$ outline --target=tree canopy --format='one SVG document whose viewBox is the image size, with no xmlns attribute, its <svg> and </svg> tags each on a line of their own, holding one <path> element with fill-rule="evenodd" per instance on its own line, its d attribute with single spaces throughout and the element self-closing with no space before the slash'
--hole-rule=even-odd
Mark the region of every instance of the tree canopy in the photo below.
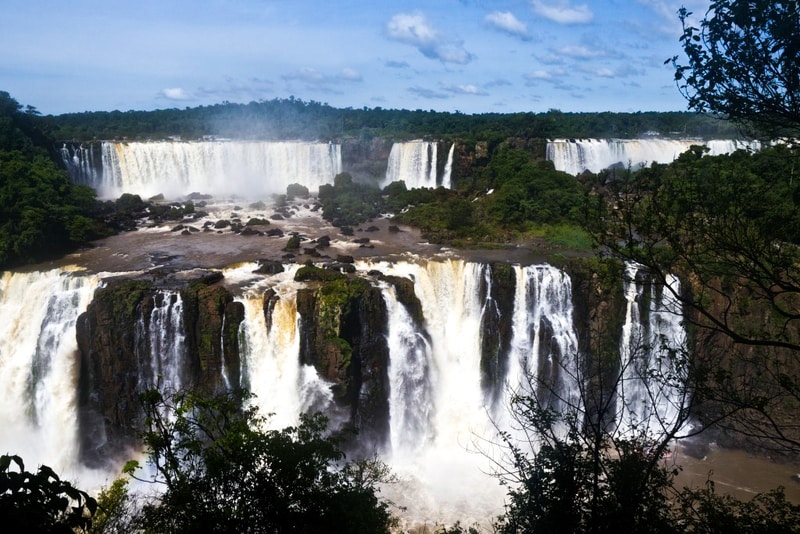
<svg viewBox="0 0 800 534">
<path fill-rule="evenodd" d="M 685 7 L 678 11 L 684 30 L 680 39 L 686 58 L 674 57 L 675 77 L 681 92 L 688 99 L 689 107 L 697 111 L 713 113 L 731 119 L 772 138 L 785 137 L 796 138 L 800 131 L 800 75 L 800 5 L 797 1 L 751 0 L 718 0 L 712 2 L 698 27 L 691 24 L 691 13 Z"/>
<path fill-rule="evenodd" d="M 271 533 L 276 532 L 324 533 L 329 532 L 376 533 L 387 532 L 393 523 L 388 504 L 379 498 L 377 485 L 390 479 L 386 466 L 374 459 L 346 462 L 338 440 L 326 433 L 327 421 L 322 415 L 304 415 L 297 426 L 276 430 L 266 429 L 266 421 L 249 402 L 251 396 L 241 391 L 206 398 L 190 392 L 164 397 L 155 390 L 142 395 L 146 418 L 142 437 L 155 473 L 154 481 L 163 485 L 164 491 L 145 504 L 134 525 L 148 533 L 201 532 Z"/>
</svg>

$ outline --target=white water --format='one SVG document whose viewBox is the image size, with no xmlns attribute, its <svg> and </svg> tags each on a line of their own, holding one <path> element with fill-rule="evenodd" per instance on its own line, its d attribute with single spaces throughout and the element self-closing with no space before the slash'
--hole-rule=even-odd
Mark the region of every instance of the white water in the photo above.
<svg viewBox="0 0 800 534">
<path fill-rule="evenodd" d="M 596 173 L 613 166 L 619 165 L 636 169 L 655 163 L 670 163 L 693 145 L 706 145 L 710 150 L 709 155 L 717 155 L 728 154 L 740 149 L 751 150 L 760 150 L 760 143 L 753 141 L 720 140 L 701 141 L 697 140 L 644 139 L 558 139 L 547 142 L 546 158 L 554 163 L 555 169 L 575 176 L 587 170 Z"/>
<path fill-rule="evenodd" d="M 450 148 L 442 176 L 438 176 L 438 142 L 417 141 L 400 142 L 394 143 L 389 156 L 385 181 L 382 185 L 385 186 L 395 181 L 404 181 L 408 189 L 417 188 L 435 188 L 439 186 L 450 188 L 452 163 L 454 148 L 454 143 Z"/>
<path fill-rule="evenodd" d="M 65 143 L 60 150 L 61 159 L 71 178 L 74 183 L 85 185 L 94 186 L 100 179 L 94 159 L 94 151 L 89 147 L 82 145 L 77 146 L 73 145 L 69 145 Z"/>
<path fill-rule="evenodd" d="M 73 174 L 77 173 L 83 178 L 73 180 L 93 186 L 101 198 L 115 198 L 124 193 L 138 194 L 145 199 L 162 193 L 166 198 L 175 199 L 196 192 L 218 196 L 235 196 L 247 198 L 262 198 L 271 194 L 283 194 L 289 184 L 299 183 L 315 191 L 320 185 L 333 182 L 333 178 L 341 171 L 341 150 L 339 144 L 301 142 L 231 141 L 160 141 L 156 142 L 102 142 L 102 174 L 97 176 L 91 165 L 80 158 L 89 158 L 80 151 L 72 155 L 61 152 Z"/>
<path fill-rule="evenodd" d="M 501 512 L 504 490 L 490 474 L 494 467 L 492 458 L 482 453 L 496 441 L 495 431 L 480 383 L 480 325 L 485 303 L 481 298 L 481 286 L 487 266 L 458 260 L 412 263 L 359 263 L 359 269 L 378 269 L 384 273 L 413 279 L 425 320 L 425 333 L 410 331 L 408 313 L 396 300 L 391 290 L 383 290 L 390 312 L 389 336 L 390 348 L 390 384 L 392 401 L 390 427 L 392 449 L 386 460 L 403 483 L 386 489 L 387 494 L 409 508 L 402 516 L 408 518 L 409 526 L 424 524 L 431 526 L 437 521 L 451 523 L 460 520 L 465 524 L 482 523 Z M 428 405 L 419 411 L 422 400 Z"/>
<path fill-rule="evenodd" d="M 686 369 L 686 335 L 682 323 L 682 308 L 673 293 L 680 294 L 680 284 L 678 279 L 670 275 L 667 281 L 668 287 L 659 292 L 652 286 L 650 291 L 649 306 L 645 304 L 645 286 L 635 281 L 639 266 L 630 263 L 626 265 L 624 287 L 627 304 L 620 349 L 620 356 L 622 368 L 617 388 L 617 410 L 618 431 L 623 435 L 632 436 L 641 435 L 658 436 L 673 430 L 681 415 L 681 407 L 686 405 L 686 397 L 691 393 L 683 387 Z"/>
<path fill-rule="evenodd" d="M 390 284 L 378 281 L 388 313 L 387 338 L 390 353 L 389 376 L 390 402 L 389 445 L 383 457 L 402 481 L 385 489 L 385 494 L 409 509 L 402 514 L 407 527 L 455 521 L 484 523 L 501 512 L 506 490 L 491 475 L 503 451 L 497 445 L 496 424 L 507 430 L 507 422 L 494 410 L 481 386 L 481 323 L 489 302 L 490 266 L 459 260 L 356 263 L 361 273 L 373 269 L 412 280 L 424 317 L 424 328 L 417 328 Z M 52 271 L 45 273 L 6 273 L 0 288 L 0 314 L 11 319 L 0 322 L 0 384 L 10 400 L 0 404 L 0 450 L 23 453 L 27 462 L 44 462 L 62 471 L 77 467 L 76 381 L 74 327 L 76 316 L 84 310 L 99 279 Z M 269 427 L 280 428 L 296 424 L 302 411 L 327 410 L 335 427 L 344 415 L 333 409 L 331 386 L 318 376 L 313 367 L 301 365 L 296 291 L 304 285 L 293 281 L 296 267 L 274 276 L 253 275 L 256 264 L 244 264 L 224 270 L 225 280 L 245 308 L 245 319 L 240 327 L 241 383 L 250 388 L 262 415 L 272 414 Z M 576 403 L 580 382 L 577 339 L 573 323 L 572 292 L 570 277 L 549 265 L 516 267 L 517 285 L 513 316 L 513 335 L 506 392 L 526 387 L 528 375 L 548 382 L 557 395 L 548 400 L 553 408 Z M 157 383 L 170 388 L 180 388 L 184 352 L 182 306 L 178 293 L 163 291 L 147 321 L 143 317 L 136 332 L 146 351 L 140 355 L 141 386 Z M 633 340 L 647 335 L 652 348 L 662 336 L 678 346 L 684 338 L 677 305 L 667 291 L 652 294 L 653 310 L 642 312 L 636 300 L 644 290 L 627 281 L 625 288 L 629 304 L 622 350 L 635 345 Z M 668 419 L 674 398 L 671 386 L 659 390 L 659 400 L 650 406 Z M 626 374 L 623 381 L 626 397 L 634 399 L 644 385 L 641 374 Z M 634 402 L 619 409 L 627 426 L 644 418 L 639 410 L 644 404 Z M 53 354 L 67 354 L 43 366 L 37 346 L 59 340 Z M 269 313 L 270 327 L 264 315 L 264 292 L 271 288 L 279 297 Z M 650 367 L 665 373 L 664 362 L 648 353 Z M 70 303 L 57 307 L 51 299 Z M 639 364 L 625 368 L 640 371 Z"/>
<path fill-rule="evenodd" d="M 549 265 L 516 267 L 516 288 L 512 348 L 509 363 L 508 383 L 511 390 L 527 395 L 536 395 L 542 405 L 559 411 L 580 405 L 579 347 L 573 319 L 572 291 L 571 280 L 567 274 Z"/>
<path fill-rule="evenodd" d="M 0 453 L 20 454 L 29 470 L 34 471 L 39 464 L 46 464 L 68 479 L 83 471 L 79 463 L 77 409 L 77 378 L 78 370 L 77 345 L 74 328 L 78 315 L 85 310 L 99 281 L 97 276 L 86 276 L 70 269 L 21 273 L 5 272 L 0 280 L 0 389 L 3 395 L 0 410 Z"/>
<path fill-rule="evenodd" d="M 144 353 L 137 354 L 139 375 L 138 386 L 141 391 L 154 388 L 166 393 L 178 392 L 184 387 L 183 370 L 187 367 L 186 354 L 183 303 L 179 292 L 162 290 L 156 292 L 154 307 L 149 317 L 139 316 L 135 331 L 137 341 L 136 346 L 146 348 Z"/>
</svg>

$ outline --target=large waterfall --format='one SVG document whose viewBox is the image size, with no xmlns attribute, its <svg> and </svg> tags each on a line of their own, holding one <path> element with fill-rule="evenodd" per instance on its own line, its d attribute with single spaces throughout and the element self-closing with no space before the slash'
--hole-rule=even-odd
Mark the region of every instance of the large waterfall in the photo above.
<svg viewBox="0 0 800 534">
<path fill-rule="evenodd" d="M 438 155 L 439 142 L 418 141 L 398 142 L 393 144 L 389 157 L 384 185 L 397 181 L 404 181 L 408 188 L 435 188 L 441 186 L 450 189 L 452 163 L 455 144 L 451 145 L 448 155 L 444 163 L 444 167 L 440 169 L 441 162 Z"/>
<path fill-rule="evenodd" d="M 671 163 L 681 154 L 689 150 L 692 145 L 703 145 L 708 147 L 710 155 L 728 154 L 740 149 L 749 150 L 760 150 L 760 143 L 753 141 L 723 140 L 713 140 L 707 141 L 695 140 L 651 139 L 556 139 L 548 142 L 546 150 L 546 158 L 553 163 L 556 169 L 573 175 L 577 175 L 587 170 L 596 173 L 613 166 L 631 167 L 635 169 L 655 163 Z"/>
<path fill-rule="evenodd" d="M 77 349 L 75 327 L 77 316 L 85 310 L 99 281 L 97 276 L 84 275 L 71 269 L 58 269 L 42 272 L 21 273 L 5 272 L 0 279 L 0 387 L 4 398 L 0 405 L 0 452 L 22 454 L 27 465 L 34 467 L 43 462 L 66 476 L 73 476 L 82 470 L 79 464 L 77 405 L 77 385 L 78 363 L 75 357 Z"/>
<path fill-rule="evenodd" d="M 219 196 L 235 196 L 247 198 L 262 198 L 272 194 L 283 194 L 289 184 L 298 183 L 316 191 L 320 185 L 331 183 L 342 167 L 340 145 L 331 143 L 247 141 L 161 141 L 157 142 L 103 142 L 100 147 L 101 153 L 99 166 L 93 149 L 65 146 L 62 150 L 62 160 L 69 171 L 74 182 L 93 186 L 101 198 L 114 198 L 123 193 L 138 194 L 145 199 L 161 193 L 168 198 L 179 198 L 193 192 L 197 192 Z"/>
<path fill-rule="evenodd" d="M 494 388 L 507 396 L 498 404 L 483 381 L 482 358 L 485 316 L 499 303 L 493 301 L 493 265 L 453 259 L 380 262 L 356 261 L 357 271 L 378 289 L 387 310 L 385 334 L 389 355 L 388 381 L 389 424 L 386 444 L 378 451 L 401 480 L 385 492 L 408 509 L 405 515 L 417 522 L 481 521 L 501 513 L 505 490 L 490 474 L 494 468 L 491 446 L 497 443 L 497 429 L 509 424 L 503 412 L 513 391 L 540 395 L 544 384 L 548 393 L 540 399 L 553 409 L 562 409 L 580 402 L 582 364 L 573 308 L 572 282 L 567 274 L 549 265 L 511 266 L 509 281 L 516 287 L 512 302 L 505 306 L 513 330 L 505 369 Z M 77 316 L 87 308 L 95 288 L 104 284 L 102 276 L 62 270 L 37 273 L 6 273 L 0 287 L 0 380 L 7 399 L 0 407 L 0 450 L 24 454 L 29 462 L 45 462 L 62 471 L 78 469 L 76 398 L 77 381 L 75 326 Z M 300 362 L 298 291 L 307 285 L 293 280 L 297 266 L 275 275 L 254 275 L 256 264 L 244 263 L 223 270 L 224 282 L 244 309 L 239 329 L 240 370 L 220 365 L 220 383 L 242 383 L 256 395 L 255 402 L 276 428 L 295 424 L 301 411 L 326 410 L 335 426 L 349 417 L 334 401 L 330 385 L 313 367 Z M 629 267 L 625 284 L 628 306 L 622 348 L 631 363 L 624 368 L 625 395 L 634 401 L 620 404 L 621 425 L 631 425 L 645 418 L 639 397 L 647 366 L 664 372 L 665 348 L 683 344 L 680 310 L 666 288 L 646 296 L 642 285 L 634 282 L 635 268 Z M 157 289 L 130 330 L 136 340 L 139 390 L 155 384 L 174 390 L 181 387 L 186 354 L 184 317 L 187 305 L 178 290 Z M 410 280 L 422 314 L 414 313 L 399 297 L 389 278 Z M 658 420 L 673 418 L 675 390 L 666 387 L 649 409 L 663 412 Z M 634 353 L 635 339 L 645 338 L 650 349 L 645 359 Z M 671 280 L 672 290 L 679 290 L 677 280 Z"/>
<path fill-rule="evenodd" d="M 688 360 L 685 331 L 682 324 L 682 308 L 675 295 L 680 295 L 680 281 L 671 274 L 667 280 L 667 287 L 659 288 L 652 284 L 648 285 L 637 279 L 640 268 L 634 264 L 627 264 L 625 271 L 624 287 L 626 300 L 626 315 L 620 349 L 621 367 L 617 385 L 618 393 L 616 407 L 618 427 L 621 434 L 658 436 L 671 431 L 687 416 L 682 411 L 690 394 L 684 383 Z"/>
</svg>

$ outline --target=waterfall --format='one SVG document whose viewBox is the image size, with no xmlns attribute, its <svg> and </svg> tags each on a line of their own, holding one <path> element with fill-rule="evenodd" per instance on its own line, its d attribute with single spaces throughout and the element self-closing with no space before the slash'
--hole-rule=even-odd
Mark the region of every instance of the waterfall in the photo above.
<svg viewBox="0 0 800 534">
<path fill-rule="evenodd" d="M 616 409 L 619 432 L 625 435 L 660 435 L 672 429 L 682 415 L 682 409 L 690 392 L 684 387 L 686 356 L 686 335 L 682 323 L 682 309 L 674 294 L 680 294 L 680 281 L 672 275 L 667 277 L 667 287 L 658 288 L 652 283 L 647 294 L 646 285 L 637 281 L 636 276 L 640 266 L 628 263 L 625 270 L 624 290 L 627 304 L 620 349 L 621 372 L 618 384 Z"/>
<path fill-rule="evenodd" d="M 431 380 L 432 346 L 424 332 L 420 332 L 406 309 L 397 299 L 394 287 L 383 283 L 382 290 L 384 301 L 387 307 L 389 320 L 388 331 L 388 344 L 390 352 L 389 377 L 391 386 L 390 393 L 390 441 L 393 453 L 397 455 L 417 455 L 433 437 L 432 427 L 433 395 Z"/>
<path fill-rule="evenodd" d="M 416 140 L 412 141 L 394 143 L 390 152 L 387 167 L 386 176 L 383 187 L 395 181 L 404 181 L 408 188 L 435 188 L 439 186 L 450 188 L 452 161 L 454 149 L 454 144 L 451 146 L 444 172 L 440 179 L 438 172 L 438 142 Z"/>
<path fill-rule="evenodd" d="M 168 198 L 179 198 L 193 192 L 199 192 L 220 196 L 238 196 L 246 198 L 260 198 L 273 194 L 283 194 L 290 183 L 299 183 L 314 191 L 325 183 L 331 183 L 342 167 L 340 145 L 331 143 L 247 141 L 200 141 L 186 142 L 161 141 L 157 142 L 103 142 L 101 146 L 101 172 L 97 172 L 91 149 L 63 147 L 62 158 L 74 182 L 92 185 L 102 198 L 115 198 L 124 193 L 138 194 L 145 199 L 161 193 Z"/>
<path fill-rule="evenodd" d="M 331 404 L 333 396 L 329 386 L 317 373 L 315 367 L 299 364 L 299 338 L 296 296 L 299 285 L 292 280 L 298 266 L 293 266 L 283 273 L 264 279 L 247 277 L 256 268 L 256 264 L 247 264 L 224 272 L 226 279 L 240 279 L 245 287 L 237 300 L 243 303 L 245 310 L 245 318 L 240 325 L 239 341 L 242 364 L 241 384 L 255 395 L 254 401 L 262 415 L 272 414 L 268 422 L 271 428 L 281 428 L 298 424 L 301 412 L 325 411 L 331 419 L 332 427 L 337 424 L 337 415 Z M 269 289 L 275 296 L 270 302 L 264 302 Z"/>
<path fill-rule="evenodd" d="M 94 186 L 100 178 L 97 165 L 95 162 L 94 151 L 91 146 L 77 145 L 70 145 L 65 142 L 60 150 L 61 162 L 67 170 L 72 182 L 76 184 Z"/>
<path fill-rule="evenodd" d="M 453 259 L 438 261 L 417 259 L 412 261 L 357 261 L 358 273 L 380 289 L 387 312 L 389 422 L 387 450 L 379 452 L 402 482 L 383 489 L 386 496 L 407 507 L 406 518 L 471 524 L 501 513 L 505 491 L 490 474 L 498 460 L 497 427 L 508 429 L 507 415 L 500 411 L 509 401 L 494 403 L 482 386 L 483 320 L 493 307 L 492 265 Z M 78 468 L 76 399 L 77 381 L 75 322 L 101 281 L 100 276 L 83 276 L 71 271 L 56 270 L 40 273 L 4 273 L 0 287 L 0 383 L 8 400 L 0 405 L 0 449 L 24 454 L 27 463 L 45 462 L 63 473 Z M 311 366 L 302 364 L 297 294 L 306 284 L 293 280 L 299 265 L 287 266 L 284 273 L 267 276 L 252 273 L 258 265 L 244 262 L 223 270 L 224 282 L 244 308 L 244 319 L 239 327 L 240 377 L 227 377 L 253 391 L 254 401 L 272 429 L 295 425 L 303 411 L 325 411 L 334 428 L 349 417 L 349 409 L 336 406 L 329 383 Z M 498 378 L 505 393 L 535 394 L 548 406 L 559 411 L 580 404 L 582 362 L 574 322 L 572 282 L 567 274 L 549 265 L 514 266 L 515 294 L 504 310 L 511 311 L 509 360 Z M 644 427 L 657 433 L 659 421 L 676 421 L 683 400 L 682 369 L 672 357 L 685 343 L 681 309 L 672 292 L 680 292 L 678 279 L 670 277 L 665 288 L 636 282 L 638 266 L 627 265 L 624 284 L 626 315 L 620 348 L 623 360 L 617 409 L 621 433 Z M 135 342 L 140 388 L 180 389 L 187 360 L 183 301 L 178 290 L 157 290 L 140 304 L 143 312 L 131 329 Z M 389 279 L 365 274 L 372 270 L 411 281 L 421 308 L 414 312 Z M 654 376 L 667 376 L 667 381 L 654 381 Z M 509 279 L 505 298 L 511 299 Z"/>
<path fill-rule="evenodd" d="M 77 347 L 75 325 L 78 315 L 86 309 L 99 282 L 99 277 L 84 275 L 71 269 L 55 269 L 51 271 L 23 273 L 4 272 L 0 281 L 0 361 L 0 389 L 4 397 L 0 407 L 0 452 L 22 455 L 29 469 L 44 462 L 65 476 L 73 476 L 82 469 L 79 464 L 77 410 Z"/>
<path fill-rule="evenodd" d="M 751 150 L 760 150 L 760 143 L 753 141 L 725 140 L 713 140 L 707 141 L 695 140 L 649 139 L 558 139 L 549 141 L 546 148 L 546 159 L 553 162 L 555 169 L 575 176 L 587 170 L 593 173 L 615 166 L 630 167 L 636 169 L 655 163 L 670 163 L 693 145 L 703 145 L 708 147 L 711 155 L 728 154 L 740 149 Z"/>
<path fill-rule="evenodd" d="M 159 290 L 154 297 L 154 306 L 148 317 L 143 314 L 139 317 L 135 330 L 138 368 L 139 372 L 138 383 L 141 390 L 156 388 L 160 391 L 167 393 L 180 391 L 184 384 L 183 376 L 186 365 L 186 352 L 183 303 L 179 292 L 175 291 Z"/>
<path fill-rule="evenodd" d="M 452 188 L 451 181 L 453 161 L 454 154 L 455 148 L 455 143 L 453 143 L 450 148 L 444 169 L 444 172 L 441 185 L 445 188 L 450 189 Z"/>
<path fill-rule="evenodd" d="M 516 287 L 512 350 L 509 369 L 508 384 L 510 389 L 522 393 L 536 396 L 542 405 L 558 411 L 580 406 L 580 392 L 577 335 L 574 328 L 571 280 L 567 274 L 549 265 L 516 267 Z"/>
<path fill-rule="evenodd" d="M 458 260 L 441 261 L 358 263 L 359 270 L 377 269 L 386 274 L 411 279 L 424 316 L 424 333 L 409 330 L 410 317 L 390 288 L 384 288 L 383 295 L 389 309 L 390 387 L 391 391 L 390 428 L 392 449 L 385 459 L 403 482 L 383 490 L 389 497 L 408 506 L 406 517 L 453 522 L 482 521 L 498 513 L 502 506 L 503 490 L 490 474 L 494 465 L 483 449 L 490 443 L 495 443 L 496 434 L 480 383 L 481 317 L 486 306 L 485 274 L 489 266 Z M 422 401 L 428 405 L 420 410 Z"/>
</svg>

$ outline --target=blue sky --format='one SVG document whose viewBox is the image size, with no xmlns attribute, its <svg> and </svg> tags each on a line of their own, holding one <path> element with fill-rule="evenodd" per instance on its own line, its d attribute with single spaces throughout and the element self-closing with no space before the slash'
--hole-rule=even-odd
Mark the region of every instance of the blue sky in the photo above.
<svg viewBox="0 0 800 534">
<path fill-rule="evenodd" d="M 683 5 L 700 16 L 706 11 L 708 0 L 423 0 L 324 1 L 320 0 L 72 0 L 57 2 L 41 0 L 2 0 L 0 12 L 0 87 L 23 105 L 32 105 L 45 114 L 101 110 L 148 110 L 290 97 L 327 103 L 335 107 L 420 109 L 469 113 L 532 111 L 659 111 L 687 109 L 673 82 L 673 71 L 663 61 L 679 52 L 680 23 L 675 12 Z"/>
</svg>

